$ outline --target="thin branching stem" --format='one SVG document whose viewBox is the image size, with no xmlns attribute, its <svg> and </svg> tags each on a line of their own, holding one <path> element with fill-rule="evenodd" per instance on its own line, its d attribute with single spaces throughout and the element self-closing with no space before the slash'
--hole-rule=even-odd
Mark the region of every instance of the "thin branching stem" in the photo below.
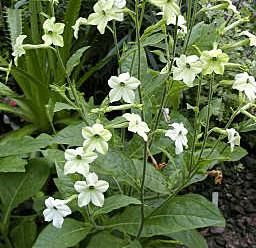
<svg viewBox="0 0 256 248">
<path fill-rule="evenodd" d="M 212 101 L 213 93 L 214 74 L 213 72 L 212 76 L 212 80 L 211 78 L 209 87 L 208 102 L 208 106 L 207 111 L 206 124 L 204 132 L 204 137 L 200 152 L 197 162 L 199 162 L 204 151 L 206 143 L 208 137 L 208 133 L 210 124 L 211 110 Z"/>
</svg>

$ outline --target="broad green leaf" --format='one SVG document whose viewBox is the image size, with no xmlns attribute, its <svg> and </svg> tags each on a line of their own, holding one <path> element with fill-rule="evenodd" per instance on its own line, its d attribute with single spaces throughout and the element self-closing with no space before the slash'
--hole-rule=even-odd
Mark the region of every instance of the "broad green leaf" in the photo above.
<svg viewBox="0 0 256 248">
<path fill-rule="evenodd" d="M 116 209 L 117 209 L 130 205 L 138 205 L 142 203 L 138 200 L 138 199 L 124 195 L 113 195 L 115 196 L 111 196 L 105 199 L 104 204 L 105 205 L 101 208 L 99 208 L 92 214 L 95 216 L 108 213 Z"/>
<path fill-rule="evenodd" d="M 145 207 L 146 217 L 144 224 L 144 228 L 142 233 L 142 237 L 149 237 L 159 235 L 169 235 L 173 233 L 199 228 L 210 226 L 225 226 L 225 221 L 217 208 L 209 201 L 200 195 L 189 194 L 187 195 L 174 197 L 169 200 L 161 207 L 152 212 L 152 208 Z M 135 236 L 138 229 L 140 216 L 140 207 L 131 207 L 117 217 L 109 221 L 110 225 L 115 226 L 115 228 L 121 231 L 126 232 Z"/>
<path fill-rule="evenodd" d="M 48 177 L 49 173 L 49 169 L 48 164 L 45 160 L 41 159 L 33 159 L 28 162 L 26 173 L 5 173 L 0 175 L 0 196 L 2 203 L 4 215 L 3 220 L 4 225 L 6 225 L 8 221 L 8 218 L 13 208 L 17 207 L 21 203 L 34 195 L 41 189 Z"/>
<path fill-rule="evenodd" d="M 168 186 L 167 180 L 163 174 L 155 168 L 152 164 L 148 163 L 147 162 L 146 168 L 145 187 L 155 192 L 162 194 L 169 194 L 170 192 L 167 186 Z M 134 163 L 138 172 L 139 177 L 138 178 L 137 180 L 140 180 L 142 178 L 143 170 L 143 161 L 141 160 L 133 160 Z"/>
<path fill-rule="evenodd" d="M 141 37 L 141 45 L 144 46 L 151 46 L 155 44 L 159 44 L 163 39 L 164 41 L 165 35 L 161 33 L 156 33 L 154 34 L 150 35 L 152 36 L 144 37 L 146 38 Z"/>
<path fill-rule="evenodd" d="M 42 134 L 35 138 L 28 136 L 17 139 L 12 139 L 5 142 L 0 142 L 0 157 L 4 157 L 13 155 L 17 155 L 34 152 L 38 151 L 42 148 L 44 148 L 52 143 L 52 137 L 46 134 Z"/>
<path fill-rule="evenodd" d="M 77 109 L 69 104 L 60 102 L 56 102 L 53 112 L 55 112 L 53 113 L 58 112 L 64 110 L 72 110 Z"/>
<path fill-rule="evenodd" d="M 125 182 L 134 187 L 138 187 L 139 183 L 137 179 L 139 176 L 137 172 L 136 168 L 132 160 L 123 153 L 119 151 L 110 151 L 105 155 L 99 155 L 97 159 L 92 166 L 92 170 L 103 175 L 107 175 L 113 177 L 115 177 L 118 181 L 123 182 Z"/>
<path fill-rule="evenodd" d="M 110 232 L 104 231 L 102 232 L 100 232 L 92 237 L 89 242 L 88 246 L 85 247 L 90 248 L 96 248 L 94 247 L 101 248 L 116 248 L 127 247 L 125 246 L 129 243 L 124 240 L 111 234 Z"/>
<path fill-rule="evenodd" d="M 211 50 L 213 48 L 212 46 L 215 41 L 216 43 L 216 41 L 218 37 L 218 31 L 216 27 L 217 27 L 215 23 L 207 24 L 203 23 L 205 22 L 199 22 L 201 23 L 197 23 L 192 29 L 191 35 L 188 44 L 188 46 L 196 45 L 201 51 L 207 50 Z"/>
<path fill-rule="evenodd" d="M 42 231 L 39 235 L 34 245 L 33 244 L 33 248 L 65 248 L 72 247 L 76 245 L 88 235 L 91 229 L 91 227 L 88 223 L 84 223 L 70 218 L 65 218 L 64 223 L 61 229 L 58 229 L 52 226 L 52 224 L 48 224 Z"/>
<path fill-rule="evenodd" d="M 13 243 L 15 248 L 25 248 L 32 247 L 33 244 L 37 234 L 37 227 L 35 222 L 34 219 L 27 217 L 23 219 L 24 220 L 12 229 L 10 234 L 12 242 Z"/>
<path fill-rule="evenodd" d="M 186 231 L 178 232 L 170 234 L 169 236 L 174 239 L 182 242 L 186 247 L 191 248 L 208 248 L 208 246 L 206 241 L 204 238 L 198 231 L 194 230 L 188 230 Z M 166 236 L 168 236 L 167 234 Z"/>
<path fill-rule="evenodd" d="M 70 76 L 73 70 L 80 62 L 81 57 L 82 57 L 84 52 L 88 49 L 89 49 L 89 46 L 85 47 L 83 47 L 79 49 L 71 56 L 67 62 L 66 67 L 66 71 L 68 75 L 69 76 Z"/>
<path fill-rule="evenodd" d="M 59 177 L 54 179 L 54 183 L 55 183 L 59 191 L 62 195 L 65 198 L 70 196 L 76 193 L 77 193 L 74 188 L 74 183 L 69 175 L 65 175 L 64 172 L 64 163 L 59 162 L 55 161 L 56 170 Z"/>
<path fill-rule="evenodd" d="M 0 173 L 7 172 L 25 172 L 25 166 L 27 163 L 27 161 L 18 156 L 10 156 L 8 157 L 0 158 Z"/>
<path fill-rule="evenodd" d="M 80 146 L 83 144 L 82 129 L 82 128 L 87 125 L 83 123 L 81 123 L 74 125 L 70 125 L 66 127 L 56 134 L 54 138 L 54 142 L 55 142 L 58 144 L 66 144 L 72 146 Z"/>
</svg>

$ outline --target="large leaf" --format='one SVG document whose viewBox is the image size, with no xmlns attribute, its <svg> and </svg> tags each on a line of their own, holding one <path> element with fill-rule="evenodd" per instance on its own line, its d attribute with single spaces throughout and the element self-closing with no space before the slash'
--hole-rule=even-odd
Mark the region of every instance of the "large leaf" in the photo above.
<svg viewBox="0 0 256 248">
<path fill-rule="evenodd" d="M 91 227 L 89 224 L 78 221 L 70 218 L 66 218 L 63 225 L 61 229 L 58 229 L 54 227 L 50 224 L 40 233 L 34 245 L 33 244 L 33 248 L 66 248 L 75 246 L 77 244 L 86 237 L 89 233 L 91 229 Z"/>
<path fill-rule="evenodd" d="M 37 232 L 37 228 L 33 218 L 31 218 L 27 217 L 29 218 L 24 218 L 24 220 L 12 229 L 11 233 L 10 237 L 11 236 L 12 243 L 13 243 L 15 248 L 25 248 L 32 247 L 33 244 L 36 237 Z"/>
<path fill-rule="evenodd" d="M 194 230 L 187 230 L 189 231 L 184 231 L 170 234 L 169 236 L 174 239 L 182 242 L 186 247 L 191 248 L 208 248 L 208 246 L 206 241 L 204 238 L 198 231 Z"/>
<path fill-rule="evenodd" d="M 13 155 L 17 155 L 39 151 L 40 149 L 45 147 L 51 144 L 52 142 L 52 137 L 46 134 L 42 134 L 36 138 L 33 138 L 29 136 L 24 137 L 17 139 L 14 138 L 5 142 L 0 142 L 0 157 L 4 157 Z"/>
<path fill-rule="evenodd" d="M 81 146 L 83 142 L 82 131 L 82 127 L 87 126 L 83 123 L 81 123 L 74 125 L 70 125 L 63 129 L 59 132 L 57 134 L 54 138 L 54 142 L 58 143 L 59 144 L 66 144 L 72 146 Z"/>
<path fill-rule="evenodd" d="M 98 208 L 93 214 L 94 214 L 94 216 L 102 214 L 105 214 L 117 209 L 133 204 L 134 205 L 138 205 L 142 203 L 138 200 L 138 199 L 124 195 L 115 195 L 105 199 L 104 205 L 102 208 Z"/>
<path fill-rule="evenodd" d="M 25 166 L 27 163 L 27 161 L 18 156 L 10 156 L 8 157 L 0 158 L 0 173 L 5 172 L 25 172 Z"/>
<path fill-rule="evenodd" d="M 67 62 L 66 67 L 66 71 L 68 75 L 69 77 L 75 67 L 80 63 L 80 60 L 83 54 L 89 47 L 88 45 L 87 47 L 83 47 L 79 49 L 71 56 Z"/>
<path fill-rule="evenodd" d="M 91 238 L 89 243 L 88 246 L 85 247 L 89 248 L 93 248 L 97 247 L 98 248 L 115 248 L 126 247 L 127 243 L 126 241 L 122 239 L 117 237 L 106 231 L 104 231 L 95 235 Z"/>
<path fill-rule="evenodd" d="M 161 207 L 152 212 L 152 208 L 146 207 L 146 218 L 144 224 L 144 228 L 142 233 L 142 237 L 149 237 L 157 235 L 169 235 L 173 233 L 195 229 L 210 226 L 225 226 L 225 221 L 218 209 L 210 202 L 202 196 L 191 194 L 175 197 L 169 200 Z M 115 228 L 119 230 L 130 234 L 135 235 L 138 229 L 140 216 L 140 207 L 130 207 L 129 209 L 110 221 L 111 225 L 116 226 Z"/>
<path fill-rule="evenodd" d="M 41 189 L 48 177 L 49 173 L 49 169 L 48 164 L 46 160 L 40 159 L 33 159 L 29 161 L 26 173 L 8 173 L 0 174 L 0 196 L 3 208 L 2 208 L 4 215 L 3 220 L 3 224 L 6 225 L 8 221 L 9 216 L 13 208 L 17 207 L 21 203 L 34 195 Z"/>
</svg>

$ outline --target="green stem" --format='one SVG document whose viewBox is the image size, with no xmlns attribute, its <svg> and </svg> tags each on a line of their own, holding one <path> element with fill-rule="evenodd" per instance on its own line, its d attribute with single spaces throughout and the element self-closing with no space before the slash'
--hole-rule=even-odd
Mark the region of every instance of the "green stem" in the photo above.
<svg viewBox="0 0 256 248">
<path fill-rule="evenodd" d="M 121 58 L 120 53 L 118 45 L 117 35 L 116 24 L 115 19 L 113 22 L 113 38 L 115 46 L 117 56 L 118 64 L 118 74 L 122 73 L 121 72 L 121 68 L 119 62 L 120 64 Z"/>
<path fill-rule="evenodd" d="M 189 21 L 188 29 L 188 33 L 184 44 L 185 44 L 184 50 L 184 54 L 186 54 L 186 53 L 188 46 L 189 41 L 191 36 L 192 30 L 193 27 L 195 22 L 197 9 L 198 5 L 198 0 L 195 0 L 194 5 L 192 17 L 190 16 Z M 190 11 L 188 10 L 190 14 L 191 16 L 192 9 L 192 2 L 191 4 L 191 9 Z"/>
<path fill-rule="evenodd" d="M 143 169 L 141 185 L 140 190 L 141 208 L 140 223 L 137 235 L 136 236 L 137 241 L 140 237 L 143 230 L 144 224 L 144 217 L 145 219 L 144 212 L 144 190 L 146 174 L 147 154 L 147 142 L 144 142 L 143 164 Z M 136 28 L 136 40 L 138 57 L 138 61 L 137 76 L 140 81 L 141 78 L 141 58 L 140 60 L 141 55 L 140 30 L 140 25 L 139 6 L 139 1 L 137 0 L 135 2 L 135 8 L 136 18 L 135 22 Z M 141 86 L 139 86 L 138 89 L 139 94 L 140 104 L 143 104 L 142 92 L 141 91 Z M 144 121 L 145 119 L 143 107 L 141 111 L 142 120 Z M 142 19 L 144 17 L 141 17 L 141 21 Z"/>
<path fill-rule="evenodd" d="M 75 100 L 75 103 L 81 116 L 86 123 L 87 123 L 86 116 L 84 112 L 83 113 L 83 109 L 80 105 L 79 100 L 76 93 L 74 88 L 75 86 L 73 85 L 69 76 L 67 73 L 65 66 L 59 52 L 58 48 L 56 48 L 56 54 L 59 61 L 64 72 L 68 83 L 71 90 L 73 96 Z"/>
<path fill-rule="evenodd" d="M 198 122 L 199 113 L 200 103 L 201 88 L 202 84 L 202 78 L 200 78 L 198 86 L 197 95 L 196 104 L 194 124 L 194 131 L 192 143 L 190 158 L 189 163 L 188 169 L 190 175 L 191 172 L 192 167 L 193 169 L 193 159 L 195 150 L 195 146 L 197 138 Z"/>
<path fill-rule="evenodd" d="M 207 115 L 206 124 L 204 134 L 203 144 L 202 145 L 199 156 L 197 161 L 199 161 L 200 160 L 202 155 L 205 148 L 206 143 L 208 136 L 209 127 L 210 123 L 211 112 L 211 108 L 213 92 L 213 85 L 214 79 L 214 75 L 213 73 L 212 78 L 210 82 L 208 98 L 208 102 Z"/>
<path fill-rule="evenodd" d="M 149 143 L 149 149 L 154 141 L 155 131 L 158 127 L 160 120 L 161 114 L 163 109 L 166 104 L 167 98 L 170 91 L 173 85 L 173 80 L 170 86 L 168 88 L 170 76 L 172 69 L 173 66 L 176 49 L 177 40 L 178 22 L 178 17 L 176 17 L 176 21 L 174 35 L 174 41 L 172 53 L 172 58 L 170 58 L 170 52 L 168 38 L 167 32 L 167 28 L 166 24 L 164 29 L 165 37 L 165 43 L 167 58 L 167 63 L 170 63 L 168 74 L 163 91 L 159 109 L 158 110 L 158 111 L 155 124 L 152 130 L 152 134 L 151 139 Z"/>
</svg>

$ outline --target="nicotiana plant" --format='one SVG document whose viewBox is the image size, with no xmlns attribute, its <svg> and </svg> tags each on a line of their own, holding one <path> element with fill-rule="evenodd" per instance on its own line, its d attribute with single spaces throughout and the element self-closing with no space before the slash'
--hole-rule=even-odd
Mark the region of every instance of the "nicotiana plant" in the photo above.
<svg viewBox="0 0 256 248">
<path fill-rule="evenodd" d="M 236 48 L 255 46 L 255 36 L 242 26 L 250 19 L 241 16 L 238 9 L 229 1 L 220 1 L 207 7 L 199 1 L 187 1 L 186 12 L 181 12 L 183 1 L 169 0 L 132 1 L 118 0 L 97 0 L 88 16 L 80 17 L 69 24 L 75 41 L 82 35 L 81 28 L 95 26 L 100 34 L 111 32 L 118 63 L 117 73 L 109 78 L 105 83 L 110 90 L 100 105 L 96 106 L 90 101 L 86 102 L 63 62 L 59 50 L 67 45 L 64 40 L 66 25 L 58 21 L 54 10 L 58 7 L 59 1 L 49 1 L 51 13 L 42 24 L 43 31 L 39 44 L 27 43 L 27 36 L 21 33 L 17 36 L 13 51 L 14 68 L 18 66 L 23 57 L 29 56 L 29 51 L 46 49 L 56 55 L 65 72 L 66 85 L 51 84 L 51 88 L 60 95 L 54 103 L 51 121 L 55 113 L 63 110 L 76 112 L 79 116 L 75 124 L 69 125 L 60 131 L 51 123 L 54 132 L 52 136 L 44 133 L 35 138 L 29 137 L 11 138 L 0 143 L 0 158 L 3 165 L 0 169 L 1 224 L 0 229 L 7 247 L 18 247 L 16 237 L 19 230 L 34 230 L 35 216 L 19 221 L 17 227 L 12 228 L 12 210 L 32 196 L 36 213 L 49 223 L 38 236 L 27 242 L 32 247 L 102 247 L 149 247 L 174 247 L 181 244 L 191 248 L 207 247 L 206 241 L 197 229 L 210 226 L 225 226 L 225 221 L 217 207 L 209 200 L 197 194 L 181 194 L 182 190 L 191 184 L 204 180 L 214 166 L 225 161 L 237 161 L 246 155 L 246 150 L 240 147 L 240 133 L 255 128 L 256 116 L 252 113 L 255 108 L 256 88 L 255 76 L 249 65 L 242 62 L 233 55 L 232 50 Z M 121 47 L 118 42 L 118 23 L 130 19 L 134 30 L 134 40 L 126 43 Z M 221 11 L 221 25 L 206 24 L 197 20 L 205 18 L 216 10 Z M 233 94 L 234 102 L 231 109 L 218 94 L 219 88 Z M 155 22 L 148 26 L 144 25 L 147 8 L 151 9 Z M 53 179 L 57 188 L 45 191 L 43 187 L 47 178 Z M 212 121 L 226 108 L 229 115 L 227 121 Z M 8 161 L 16 161 L 20 169 L 8 169 Z M 76 54 L 71 61 L 75 66 L 79 64 L 81 55 Z M 237 30 L 236 40 L 228 39 L 228 33 Z M 186 110 L 182 105 L 181 101 L 188 101 Z M 25 240 L 21 247 L 27 247 Z M 241 123 L 236 118 L 239 114 Z M 159 61 L 159 66 L 153 66 Z"/>
</svg>

